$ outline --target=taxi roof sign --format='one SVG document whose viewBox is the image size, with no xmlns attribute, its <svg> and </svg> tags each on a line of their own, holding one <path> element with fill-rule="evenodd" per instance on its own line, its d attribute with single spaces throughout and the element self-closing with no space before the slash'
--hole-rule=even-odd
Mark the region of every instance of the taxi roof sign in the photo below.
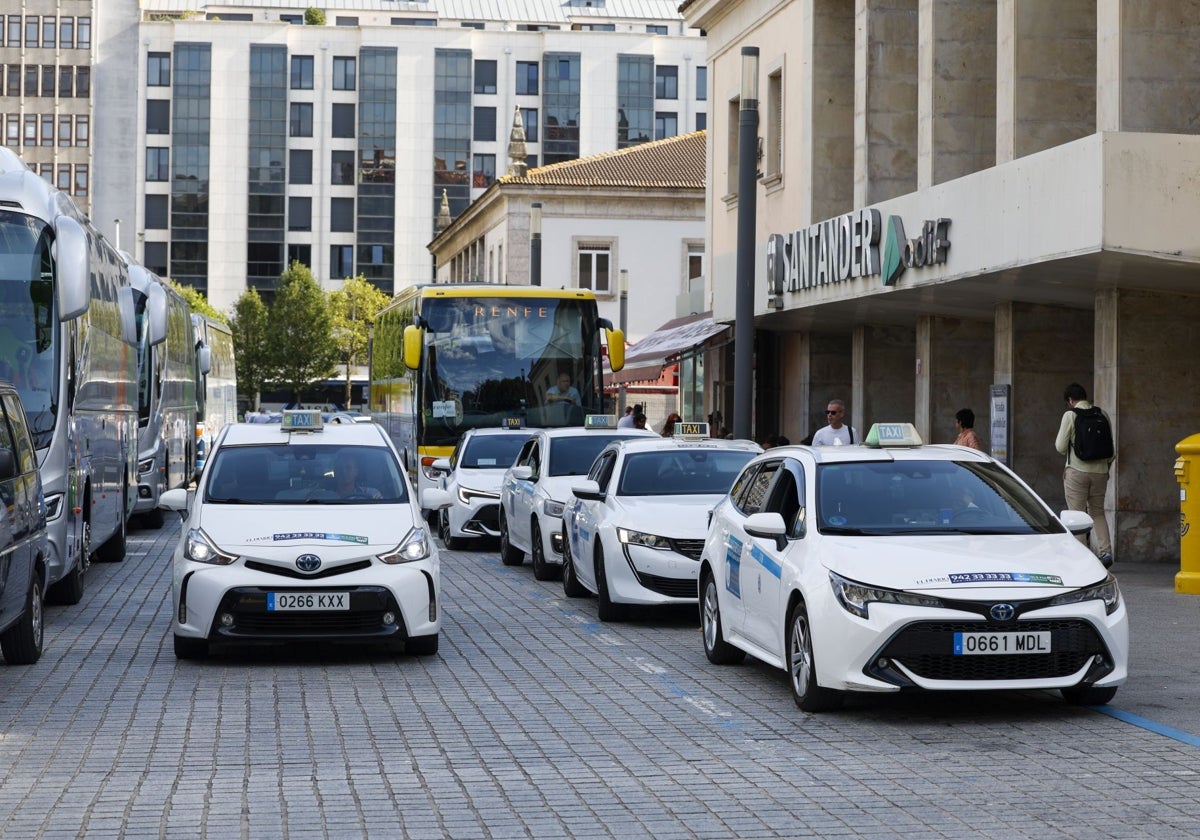
<svg viewBox="0 0 1200 840">
<path fill-rule="evenodd" d="M 708 438 L 710 430 L 708 422 L 692 422 L 676 421 L 672 437 L 691 440 Z"/>
<path fill-rule="evenodd" d="M 317 409 L 306 410 L 283 410 L 281 421 L 281 430 L 285 432 L 300 432 L 323 431 L 324 422 L 321 411 Z"/>
<path fill-rule="evenodd" d="M 617 427 L 617 419 L 615 415 L 593 414 L 585 415 L 584 424 L 584 429 L 613 429 Z"/>
<path fill-rule="evenodd" d="M 864 441 L 865 446 L 878 448 L 897 447 L 909 447 L 920 446 L 923 442 L 913 424 L 909 423 L 875 423 L 870 429 Z"/>
</svg>

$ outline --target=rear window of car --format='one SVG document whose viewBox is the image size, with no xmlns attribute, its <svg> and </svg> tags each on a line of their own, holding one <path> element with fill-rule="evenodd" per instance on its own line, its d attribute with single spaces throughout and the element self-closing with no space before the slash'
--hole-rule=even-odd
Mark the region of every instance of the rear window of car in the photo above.
<svg viewBox="0 0 1200 840">
<path fill-rule="evenodd" d="M 729 450 L 676 450 L 630 454 L 625 460 L 618 488 L 618 494 L 630 496 L 671 495 L 710 495 L 727 493 L 741 470 L 757 453 L 751 451 Z"/>
<path fill-rule="evenodd" d="M 548 468 L 546 474 L 552 476 L 587 475 L 593 462 L 608 443 L 630 436 L 590 432 L 577 436 L 553 438 L 551 442 Z"/>
<path fill-rule="evenodd" d="M 226 445 L 217 449 L 206 484 L 205 502 L 239 504 L 393 504 L 407 502 L 408 496 L 399 465 L 389 448 L 375 446 L 262 444 L 258 445 Z"/>
<path fill-rule="evenodd" d="M 457 466 L 471 469 L 487 469 L 511 466 L 527 437 L 522 435 L 475 435 L 470 440 Z"/>
</svg>

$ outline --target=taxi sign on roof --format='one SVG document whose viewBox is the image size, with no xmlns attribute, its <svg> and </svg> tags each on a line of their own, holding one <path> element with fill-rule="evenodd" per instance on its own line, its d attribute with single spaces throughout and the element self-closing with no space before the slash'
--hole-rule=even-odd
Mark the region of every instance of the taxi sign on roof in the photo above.
<svg viewBox="0 0 1200 840">
<path fill-rule="evenodd" d="M 507 416 L 502 419 L 501 427 L 505 429 L 521 429 L 525 428 L 525 418 L 520 416 Z"/>
<path fill-rule="evenodd" d="M 617 419 L 615 415 L 590 414 L 585 416 L 584 427 L 587 429 L 612 429 L 617 427 Z"/>
<path fill-rule="evenodd" d="M 689 422 L 677 421 L 674 428 L 673 437 L 689 439 L 708 438 L 710 429 L 708 422 Z"/>
<path fill-rule="evenodd" d="M 281 430 L 285 432 L 308 431 L 323 431 L 323 418 L 320 410 L 286 410 L 282 412 Z"/>
<path fill-rule="evenodd" d="M 877 448 L 892 447 L 910 447 L 922 445 L 922 441 L 914 425 L 910 423 L 876 423 L 870 429 L 864 441 L 864 445 Z"/>
</svg>

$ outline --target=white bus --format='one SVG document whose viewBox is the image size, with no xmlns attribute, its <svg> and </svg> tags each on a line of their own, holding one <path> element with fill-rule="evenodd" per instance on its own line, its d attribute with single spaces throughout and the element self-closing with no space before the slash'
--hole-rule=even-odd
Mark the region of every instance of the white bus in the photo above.
<svg viewBox="0 0 1200 840">
<path fill-rule="evenodd" d="M 193 475 L 195 437 L 194 432 L 197 416 L 197 345 L 190 307 L 184 297 L 143 266 L 129 260 L 128 267 L 138 328 L 138 485 L 134 511 L 148 527 L 157 528 L 163 525 L 163 512 L 158 506 L 160 495 L 167 490 L 188 485 Z"/>
<path fill-rule="evenodd" d="M 194 312 L 191 316 L 196 336 L 199 411 L 196 424 L 195 477 L 199 476 L 212 445 L 225 425 L 237 422 L 237 385 L 233 339 L 230 327 L 222 322 Z"/>
<path fill-rule="evenodd" d="M 127 520 L 132 510 L 137 448 L 136 328 L 126 262 L 77 209 L 68 197 L 27 168 L 13 151 L 0 146 L 0 376 L 16 385 L 29 420 L 43 482 L 50 548 L 48 580 L 50 601 L 76 604 L 82 596 L 82 575 L 94 551 L 99 560 L 116 561 L 124 559 Z"/>
</svg>

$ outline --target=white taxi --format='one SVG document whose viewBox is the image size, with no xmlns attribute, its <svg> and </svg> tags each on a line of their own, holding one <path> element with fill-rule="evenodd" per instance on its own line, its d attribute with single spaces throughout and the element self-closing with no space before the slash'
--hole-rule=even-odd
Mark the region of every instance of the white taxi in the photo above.
<svg viewBox="0 0 1200 840">
<path fill-rule="evenodd" d="M 463 548 L 465 542 L 479 538 L 499 536 L 499 505 L 501 484 L 506 471 L 513 463 L 522 445 L 530 436 L 531 430 L 523 428 L 472 428 L 464 433 L 451 456 L 434 460 L 432 467 L 442 472 L 441 486 L 449 495 L 452 503 L 438 512 L 438 532 L 444 546 L 452 550 Z"/>
<path fill-rule="evenodd" d="M 1057 689 L 1069 703 L 1104 704 L 1127 677 L 1128 631 L 1126 608 L 1115 579 L 1076 537 L 1092 527 L 1087 513 L 1065 510 L 1058 516 L 1010 469 L 977 450 L 947 445 L 923 446 L 911 424 L 876 424 L 862 445 L 831 447 L 792 446 L 770 449 L 749 464 L 714 513 L 700 562 L 700 606 L 705 654 L 715 664 L 739 662 L 747 653 L 788 672 L 793 697 L 803 711 L 836 709 L 848 691 Z"/>
<path fill-rule="evenodd" d="M 626 605 L 684 604 L 697 602 L 699 561 L 707 530 L 709 513 L 727 492 L 742 468 L 763 449 L 751 441 L 708 440 L 706 423 L 679 423 L 674 438 L 657 440 L 631 439 L 610 443 L 596 459 L 585 481 L 575 483 L 563 517 L 563 592 L 569 597 L 597 594 L 599 619 L 604 622 L 623 619 Z"/>
<path fill-rule="evenodd" d="M 182 659 L 202 658 L 214 644 L 338 641 L 360 643 L 379 642 L 406 649 L 411 655 L 437 652 L 440 624 L 440 582 L 438 550 L 428 533 L 399 458 L 381 427 L 374 423 L 325 426 L 318 411 L 288 411 L 280 424 L 230 424 L 220 435 L 189 506 L 186 489 L 164 492 L 159 506 L 186 513 L 181 538 L 173 557 L 172 626 L 175 656 Z"/>
<path fill-rule="evenodd" d="M 538 580 L 551 580 L 562 571 L 562 514 L 573 484 L 586 475 L 599 452 L 613 440 L 641 437 L 659 438 L 651 429 L 617 428 L 615 418 L 607 415 L 588 415 L 584 427 L 545 429 L 536 430 L 522 447 L 513 465 L 506 473 L 502 481 L 500 519 L 500 553 L 503 564 L 513 566 L 522 564 L 527 553 L 531 555 L 534 574 Z"/>
</svg>

